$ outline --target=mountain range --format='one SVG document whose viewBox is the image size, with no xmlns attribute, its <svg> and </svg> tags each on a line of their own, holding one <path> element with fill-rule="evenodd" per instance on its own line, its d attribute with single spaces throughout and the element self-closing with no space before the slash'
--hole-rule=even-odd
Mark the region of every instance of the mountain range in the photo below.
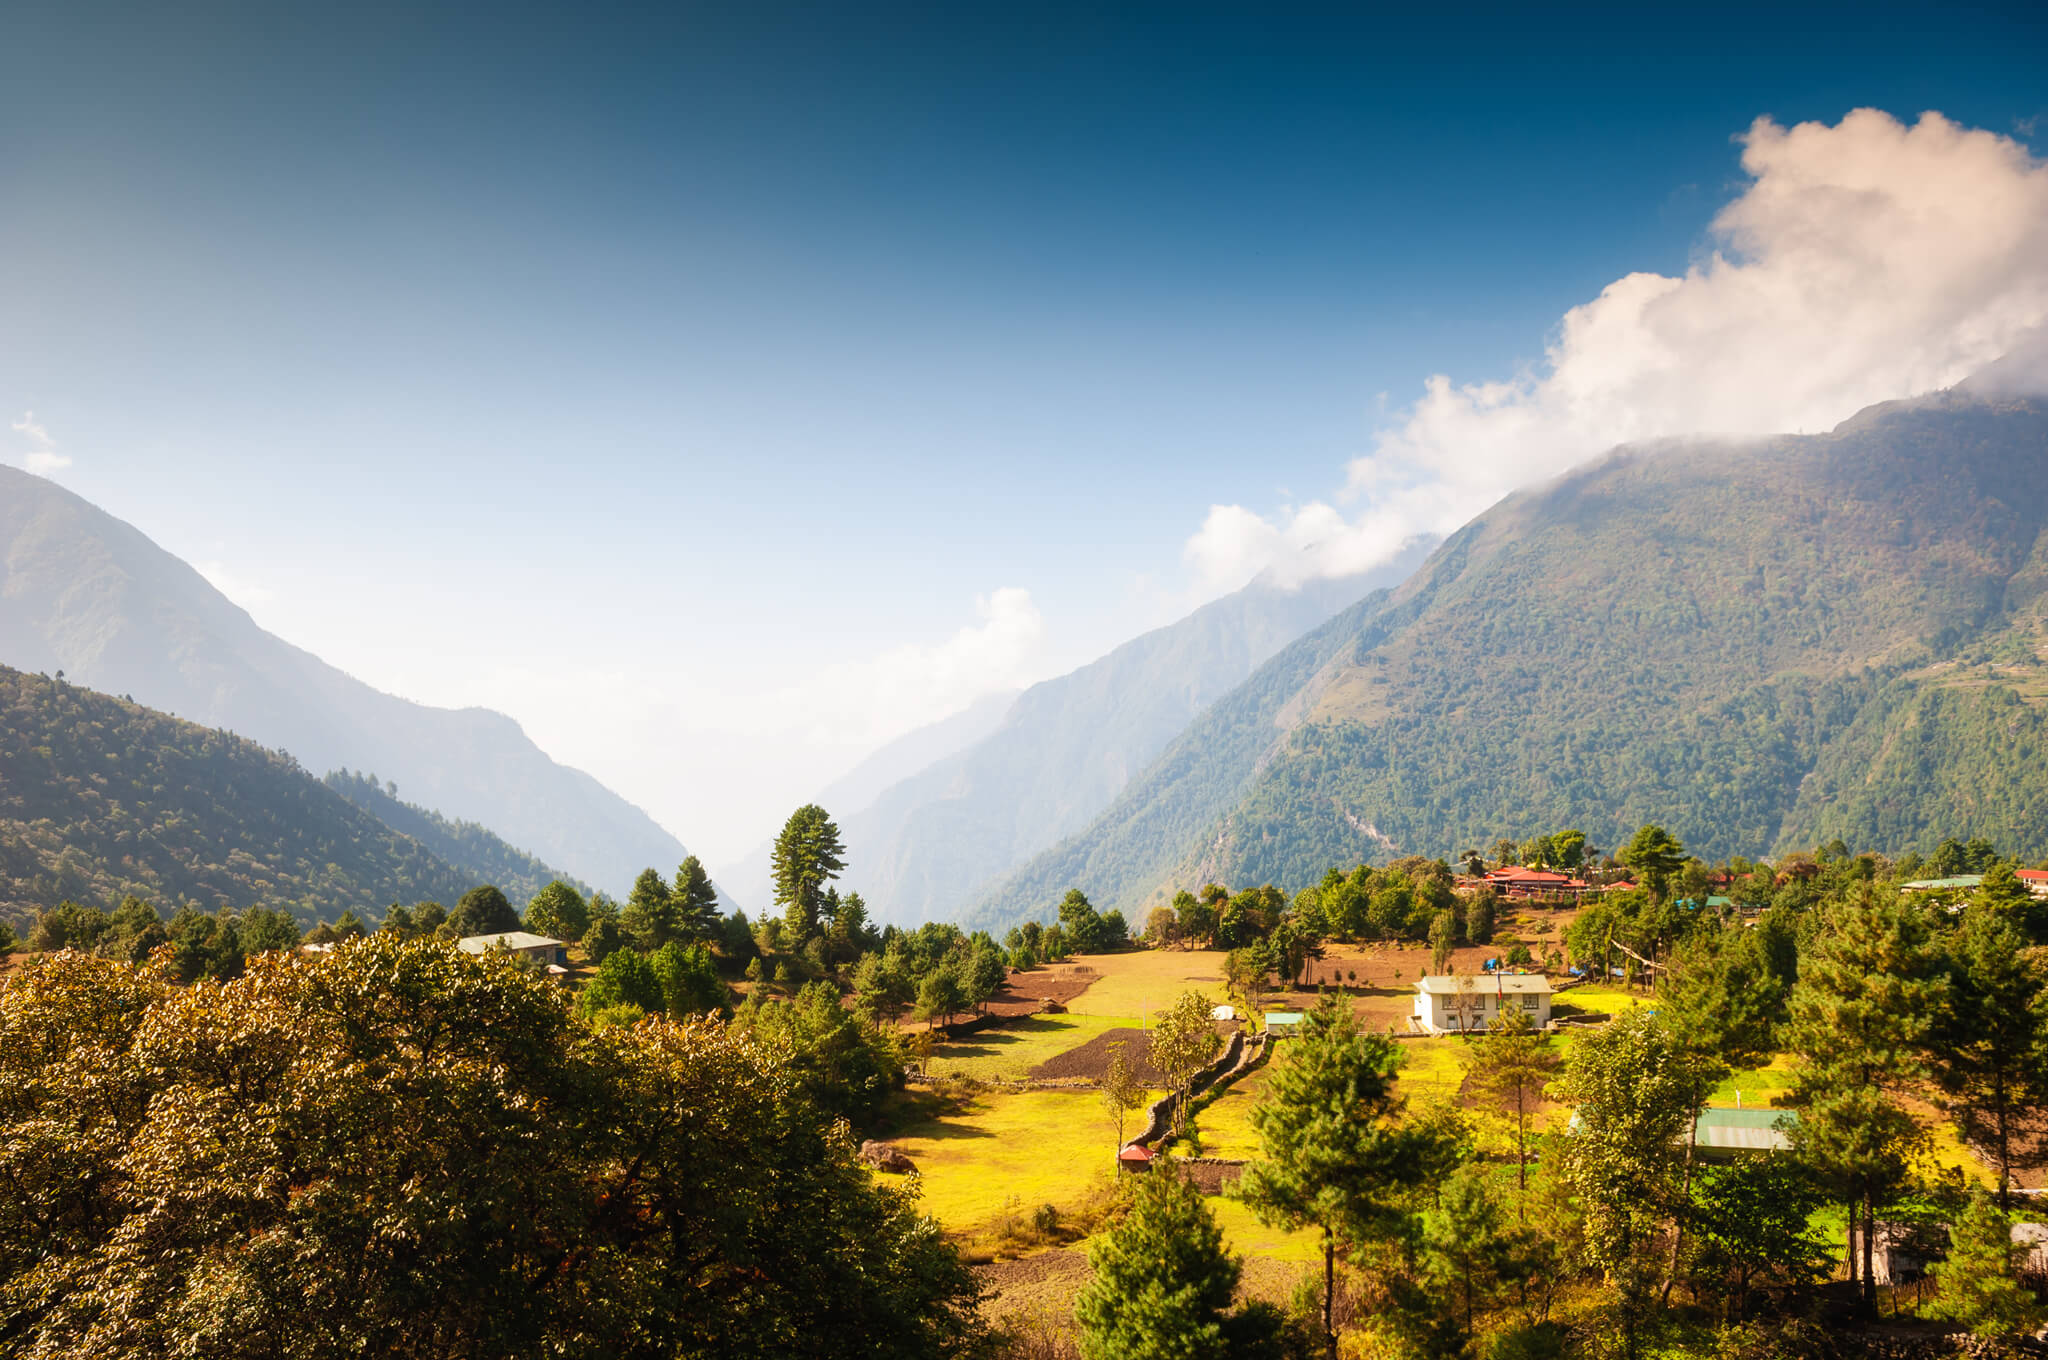
<svg viewBox="0 0 2048 1360">
<path fill-rule="evenodd" d="M 1284 646 L 1363 595 L 1405 579 L 1434 543 L 1418 539 L 1387 564 L 1362 574 L 1286 586 L 1262 579 L 1118 647 L 1100 659 L 1014 696 L 986 702 L 886 748 L 818 800 L 837 817 L 847 849 L 844 881 L 861 892 L 874 920 L 905 925 L 951 918 L 1006 872 L 1085 826 L 1198 715 Z M 769 846 L 720 877 L 745 901 L 769 901 Z M 873 792 L 877 770 L 902 770 L 907 752 L 943 751 L 922 768 Z"/>
<path fill-rule="evenodd" d="M 71 681 L 286 751 L 309 770 L 370 769 L 444 817 L 478 824 L 583 880 L 621 895 L 645 866 L 670 873 L 689 852 L 650 816 L 581 771 L 559 764 L 539 749 L 510 717 L 482 708 L 438 709 L 380 692 L 266 631 L 188 565 L 130 526 L 44 478 L 0 466 L 0 662 L 30 672 L 63 673 Z"/>
<path fill-rule="evenodd" d="M 0 667 L 0 918 L 25 926 L 37 911 L 67 899 L 109 908 L 131 893 L 165 910 L 188 904 L 207 911 L 261 906 L 289 909 L 304 925 L 351 911 L 373 924 L 393 902 L 436 900 L 451 907 L 480 880 L 325 786 L 288 757 L 228 732 L 207 728 L 62 680 Z"/>
<path fill-rule="evenodd" d="M 1505 837 L 1576 826 L 1610 848 L 1642 822 L 1662 822 L 1704 856 L 1764 855 L 1833 841 L 1897 853 L 1978 835 L 2031 858 L 2048 852 L 2048 405 L 1980 388 L 1871 407 L 1825 435 L 1631 446 L 1502 502 L 1451 537 L 1399 589 L 1364 599 L 1286 648 L 1199 716 L 1087 826 L 1014 871 L 964 913 L 969 923 L 996 927 L 1048 912 L 1069 886 L 1130 914 L 1208 880 L 1299 888 L 1333 866 L 1416 853 L 1445 857 Z"/>
</svg>

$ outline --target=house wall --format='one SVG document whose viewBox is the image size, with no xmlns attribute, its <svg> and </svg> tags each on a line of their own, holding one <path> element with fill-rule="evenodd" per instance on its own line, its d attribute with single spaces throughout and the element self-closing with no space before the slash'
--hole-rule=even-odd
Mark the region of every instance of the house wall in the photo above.
<svg viewBox="0 0 2048 1360">
<path fill-rule="evenodd" d="M 1481 985 L 1475 993 L 1476 1005 L 1465 1025 L 1466 1032 L 1483 1032 L 1501 1013 L 1500 1006 L 1514 1007 L 1525 1004 L 1538 1028 L 1550 1021 L 1550 998 L 1548 994 L 1534 995 L 1509 994 L 1498 996 Z M 1419 1022 L 1438 1032 L 1458 1033 L 1460 1029 L 1459 1019 L 1453 1004 L 1456 997 L 1417 991 L 1414 1014 Z"/>
</svg>

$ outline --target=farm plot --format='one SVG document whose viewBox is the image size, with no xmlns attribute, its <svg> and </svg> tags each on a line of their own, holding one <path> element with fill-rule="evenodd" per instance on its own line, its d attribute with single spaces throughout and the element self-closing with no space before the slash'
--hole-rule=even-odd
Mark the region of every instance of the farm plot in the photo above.
<svg viewBox="0 0 2048 1360">
<path fill-rule="evenodd" d="M 1119 1025 L 1114 1018 L 1066 1013 L 1050 1013 L 1013 1019 L 1001 1025 L 949 1040 L 934 1049 L 928 1069 L 934 1077 L 967 1077 L 984 1081 L 1019 1081 L 1031 1076 L 1039 1065 L 1082 1046 Z"/>
<path fill-rule="evenodd" d="M 1010 1206 L 1029 1211 L 1044 1204 L 1070 1210 L 1108 1192 L 1116 1148 L 1115 1128 L 1094 1090 L 983 1093 L 948 1103 L 929 1097 L 906 1103 L 899 1113 L 906 1116 L 888 1140 L 909 1156 L 922 1174 L 923 1208 L 951 1232 L 975 1233 Z M 882 1180 L 899 1184 L 906 1178 L 881 1175 Z"/>
</svg>

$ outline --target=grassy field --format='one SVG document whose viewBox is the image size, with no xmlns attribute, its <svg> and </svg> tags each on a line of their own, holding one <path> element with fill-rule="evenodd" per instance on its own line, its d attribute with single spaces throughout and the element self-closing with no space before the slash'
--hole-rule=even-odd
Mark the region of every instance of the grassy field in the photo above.
<svg viewBox="0 0 2048 1360">
<path fill-rule="evenodd" d="M 1225 955 L 1217 951 L 1145 951 L 1124 954 L 1078 957 L 1073 961 L 1096 969 L 1098 979 L 1067 1007 L 1072 1014 L 1149 1022 L 1153 1013 L 1167 1008 L 1184 991 L 1192 988 L 1207 993 L 1216 1004 L 1223 1001 L 1222 967 Z"/>
<path fill-rule="evenodd" d="M 1059 1054 L 1083 1045 L 1104 1031 L 1134 1023 L 1126 1018 L 1074 1013 L 1055 1013 L 1022 1018 L 935 1047 L 929 1069 L 933 1076 L 1016 1081 L 1025 1079 L 1031 1069 Z"/>
<path fill-rule="evenodd" d="M 1105 1191 L 1116 1148 L 1114 1126 L 1094 1091 L 1043 1090 L 1020 1093 L 992 1092 L 951 1104 L 922 1093 L 909 1098 L 901 1113 L 909 1117 L 888 1139 L 915 1162 L 921 1174 L 924 1208 L 951 1232 L 974 1233 L 982 1228 L 1013 1201 L 1025 1214 L 1046 1203 L 1065 1210 Z"/>
<path fill-rule="evenodd" d="M 1735 1072 L 1715 1087 L 1707 1099 L 1710 1106 L 1729 1107 L 1737 1104 L 1736 1095 L 1740 1094 L 1743 1108 L 1776 1107 L 1792 1085 L 1791 1054 L 1778 1054 L 1766 1066 L 1752 1070 Z"/>
<path fill-rule="evenodd" d="M 1616 987 L 1594 984 L 1575 988 L 1558 995 L 1553 1002 L 1553 1014 L 1564 1015 L 1566 1007 L 1571 1007 L 1582 1013 L 1617 1014 L 1624 1010 L 1644 1002 L 1645 996 Z"/>
<path fill-rule="evenodd" d="M 1250 1122 L 1249 1113 L 1262 1097 L 1273 1065 L 1284 1061 L 1284 1043 L 1271 1060 L 1242 1077 L 1195 1111 L 1192 1124 L 1199 1137 L 1199 1155 L 1248 1160 L 1260 1154 L 1260 1141 Z M 1192 1147 L 1178 1150 L 1193 1152 Z"/>
</svg>

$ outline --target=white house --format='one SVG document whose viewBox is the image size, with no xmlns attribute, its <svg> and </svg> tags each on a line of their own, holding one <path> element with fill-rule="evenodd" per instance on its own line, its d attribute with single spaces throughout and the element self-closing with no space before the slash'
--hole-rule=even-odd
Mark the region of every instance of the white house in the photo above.
<svg viewBox="0 0 2048 1360">
<path fill-rule="evenodd" d="M 566 963 L 567 945 L 562 941 L 523 931 L 510 931 L 501 933 L 464 937 L 457 941 L 457 948 L 466 953 L 481 955 L 501 948 L 515 955 L 533 959 L 545 965 L 558 965 Z"/>
<path fill-rule="evenodd" d="M 1552 987 L 1542 974 L 1491 973 L 1475 975 L 1429 976 L 1418 980 L 1411 1025 L 1430 1034 L 1484 1032 L 1506 1009 L 1526 1010 L 1537 1029 L 1545 1026 L 1550 1018 Z"/>
</svg>

